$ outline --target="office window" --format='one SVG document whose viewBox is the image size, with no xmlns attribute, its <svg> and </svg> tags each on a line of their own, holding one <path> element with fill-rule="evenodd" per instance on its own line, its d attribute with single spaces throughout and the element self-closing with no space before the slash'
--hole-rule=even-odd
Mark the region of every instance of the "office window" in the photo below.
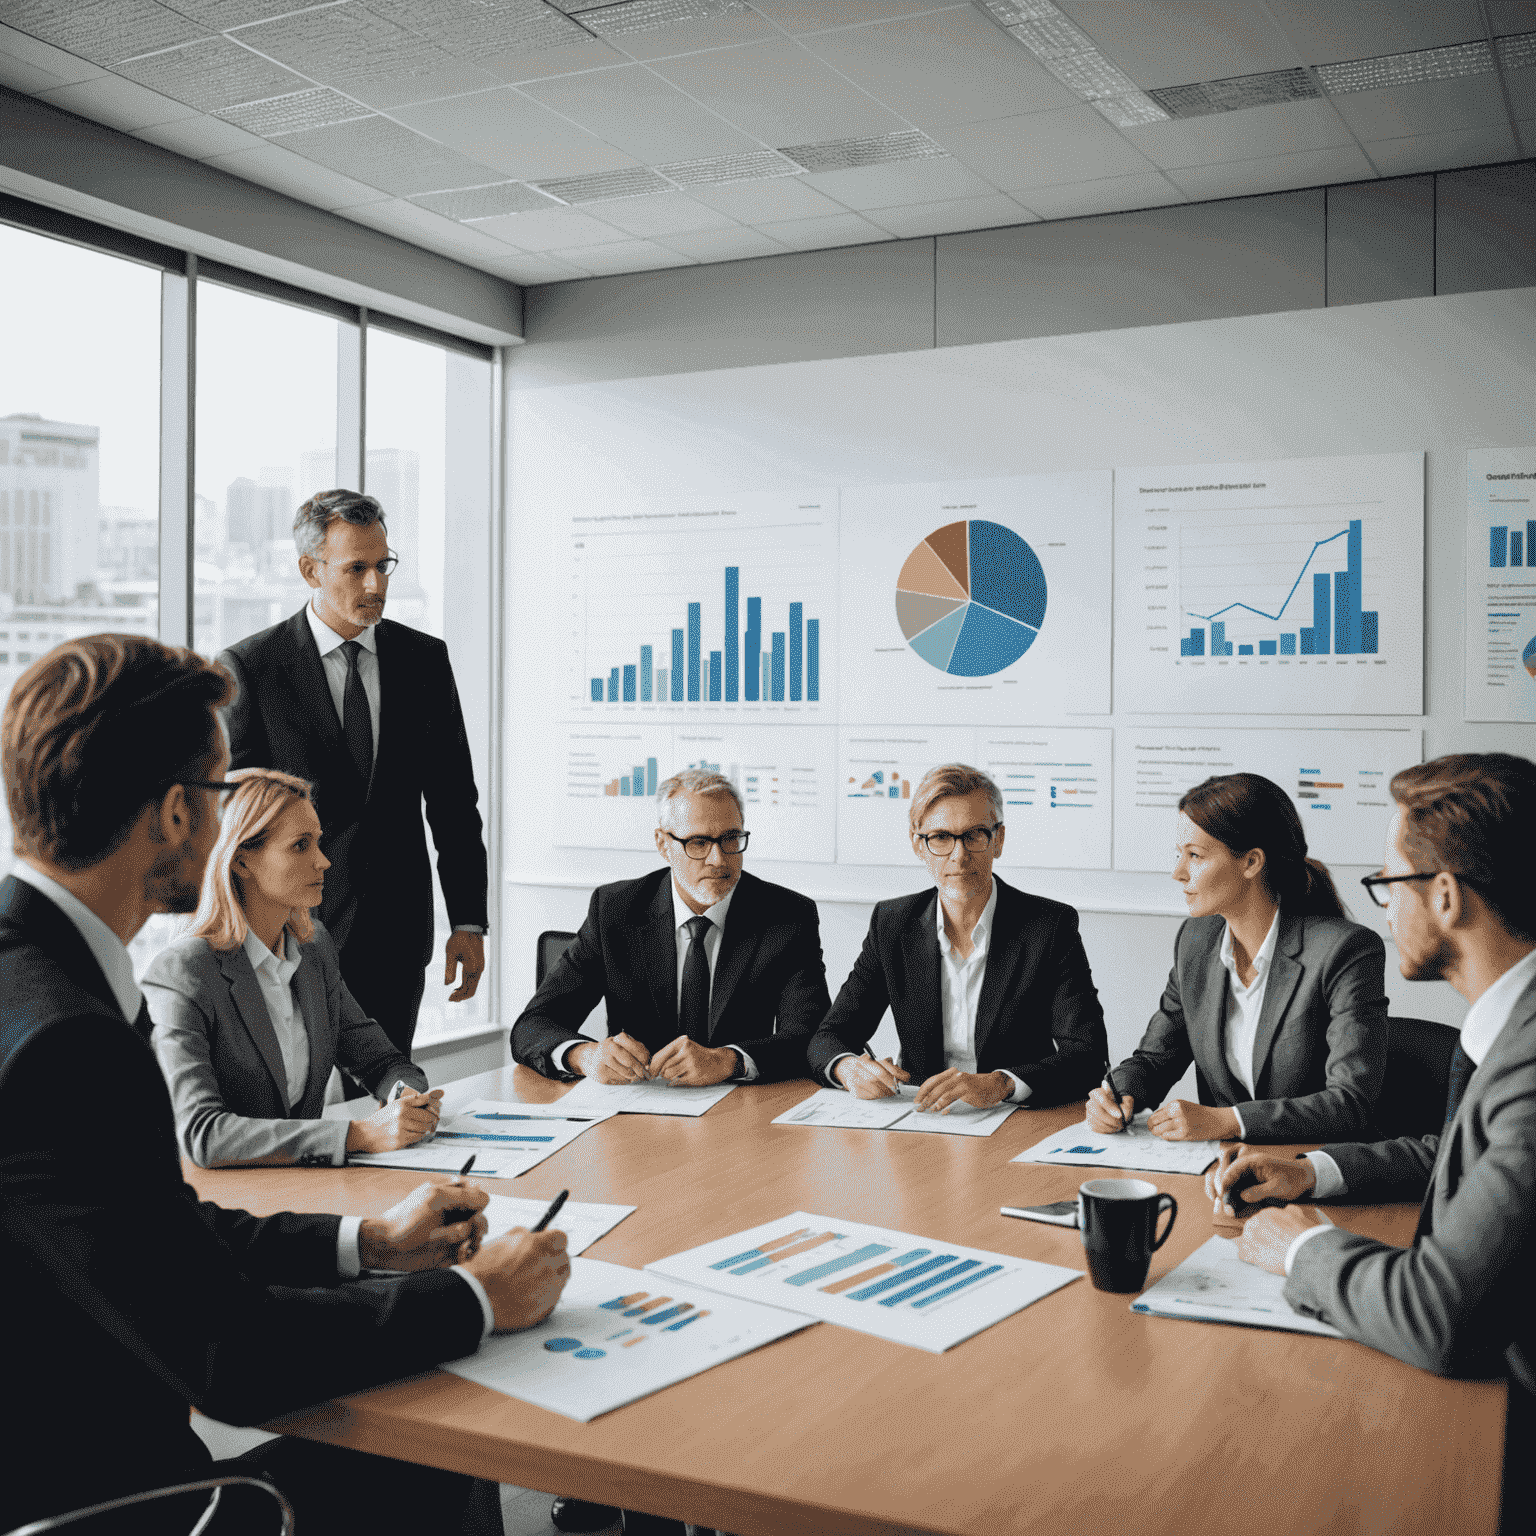
<svg viewBox="0 0 1536 1536">
<path fill-rule="evenodd" d="M 355 329 L 313 311 L 201 281 L 197 296 L 196 468 L 194 642 L 208 656 L 299 611 L 310 593 L 298 573 L 292 535 L 293 512 L 307 496 L 336 484 L 336 446 L 338 342 L 355 341 Z"/>
<path fill-rule="evenodd" d="M 4 368 L 0 370 L 0 625 L 0 704 L 30 662 L 65 639 L 101 632 L 158 633 L 160 274 L 159 270 L 0 224 L 0 266 L 7 295 Z M 0 865 L 11 863 L 10 824 L 0 800 Z"/>
</svg>

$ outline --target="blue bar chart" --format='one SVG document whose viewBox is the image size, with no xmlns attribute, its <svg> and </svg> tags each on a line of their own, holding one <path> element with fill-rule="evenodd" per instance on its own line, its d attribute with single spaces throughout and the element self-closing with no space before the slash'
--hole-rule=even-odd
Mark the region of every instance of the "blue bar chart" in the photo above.
<svg viewBox="0 0 1536 1536">
<path fill-rule="evenodd" d="M 1536 446 L 1470 450 L 1467 455 L 1467 489 L 1464 570 L 1465 574 L 1464 681 L 1465 719 L 1472 721 L 1536 723 Z"/>
<path fill-rule="evenodd" d="M 1536 551 L 1536 519 L 1527 519 L 1523 526 L 1491 525 L 1489 531 L 1488 568 L 1493 569 L 1517 568 L 1530 564 Z"/>
</svg>

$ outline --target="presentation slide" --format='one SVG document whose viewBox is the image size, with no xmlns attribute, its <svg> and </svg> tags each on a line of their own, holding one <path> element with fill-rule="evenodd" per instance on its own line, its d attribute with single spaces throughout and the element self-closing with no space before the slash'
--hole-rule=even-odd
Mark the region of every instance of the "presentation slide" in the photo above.
<svg viewBox="0 0 1536 1536">
<path fill-rule="evenodd" d="M 837 491 L 826 490 L 790 495 L 746 493 L 716 500 L 620 507 L 571 515 L 569 521 L 566 718 L 570 720 L 771 720 L 774 724 L 835 719 L 836 635 Z"/>
<path fill-rule="evenodd" d="M 1532 503 L 1536 482 L 1536 447 L 1471 451 L 1467 455 L 1468 484 L 1465 571 L 1465 718 L 1470 721 L 1525 722 L 1536 720 L 1536 509 Z"/>
<path fill-rule="evenodd" d="M 1000 724 L 1023 719 L 1110 711 L 1110 602 L 1112 477 L 1108 470 L 842 490 L 841 573 L 843 649 L 839 658 L 844 723 L 896 720 L 934 724 Z"/>
<path fill-rule="evenodd" d="M 1115 868 L 1127 871 L 1172 872 L 1176 857 L 1177 803 L 1185 791 L 1211 776 L 1239 772 L 1261 773 L 1289 791 L 1300 814 L 1311 856 L 1332 864 L 1380 867 L 1393 804 L 1387 785 L 1395 772 L 1422 759 L 1421 730 L 1279 730 L 1235 728 L 1213 725 L 1129 727 L 1122 729 L 1115 766 Z"/>
<path fill-rule="evenodd" d="M 1118 709 L 1138 713 L 1418 715 L 1423 701 L 1423 454 L 1412 453 L 1229 464 L 1120 469 L 1115 472 L 1116 588 L 1115 698 Z"/>
</svg>

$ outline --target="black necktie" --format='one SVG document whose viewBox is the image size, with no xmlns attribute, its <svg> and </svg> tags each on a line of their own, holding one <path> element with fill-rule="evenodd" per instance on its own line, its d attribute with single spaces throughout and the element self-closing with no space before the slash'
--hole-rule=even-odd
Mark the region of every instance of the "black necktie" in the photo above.
<svg viewBox="0 0 1536 1536">
<path fill-rule="evenodd" d="M 1476 1069 L 1476 1064 L 1464 1050 L 1458 1040 L 1450 1064 L 1445 1122 L 1447 1127 L 1455 1117 L 1468 1082 Z"/>
<path fill-rule="evenodd" d="M 153 1022 L 147 1006 L 147 1001 L 142 998 L 133 1026 L 137 1034 L 146 1041 L 150 1039 L 153 1027 Z"/>
<path fill-rule="evenodd" d="M 697 915 L 686 923 L 691 940 L 684 960 L 679 1011 L 680 1030 L 691 1040 L 707 1044 L 709 1029 L 710 975 L 708 959 L 705 950 L 705 939 L 712 925 L 709 919 Z"/>
<path fill-rule="evenodd" d="M 366 788 L 370 782 L 373 765 L 373 735 L 371 711 L 359 670 L 360 643 L 353 640 L 343 643 L 348 668 L 343 701 L 343 728 L 349 751 L 360 778 Z"/>
</svg>

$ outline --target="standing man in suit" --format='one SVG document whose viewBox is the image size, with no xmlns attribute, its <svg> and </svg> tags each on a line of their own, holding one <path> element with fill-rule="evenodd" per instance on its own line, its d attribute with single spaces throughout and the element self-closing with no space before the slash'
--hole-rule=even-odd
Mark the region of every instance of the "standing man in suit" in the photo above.
<svg viewBox="0 0 1536 1536">
<path fill-rule="evenodd" d="M 1285 1296 L 1296 1311 L 1332 1324 L 1346 1336 L 1441 1376 L 1507 1376 L 1508 1395 L 1501 1530 L 1527 1530 L 1536 1489 L 1529 1454 L 1536 1432 L 1536 1316 L 1529 1305 L 1536 1251 L 1536 892 L 1536 765 L 1512 754 L 1456 754 L 1404 770 L 1390 784 L 1396 805 L 1383 873 L 1366 879 L 1374 898 L 1385 901 L 1403 975 L 1410 980 L 1447 980 L 1470 1004 L 1452 1061 L 1445 1129 L 1429 1137 L 1334 1145 L 1293 1160 L 1230 1147 L 1206 1181 L 1221 1210 L 1265 1200 L 1423 1201 L 1413 1244 L 1403 1250 L 1335 1227 L 1312 1205 L 1262 1211 L 1247 1218 L 1238 1251 L 1244 1260 L 1288 1277 Z M 1228 1189 L 1247 1173 L 1259 1181 L 1232 1199 Z"/>
<path fill-rule="evenodd" d="M 226 715 L 232 767 L 273 767 L 314 783 L 330 870 L 318 915 L 339 949 L 342 975 L 364 1013 L 379 1022 L 398 1050 L 409 1055 L 431 955 L 434 921 L 432 875 L 421 818 L 423 803 L 437 854 L 438 873 L 452 929 L 445 946 L 445 985 L 462 978 L 449 1001 L 473 997 L 485 967 L 483 936 L 487 925 L 487 863 L 467 734 L 445 643 L 384 617 L 389 578 L 398 561 L 388 548 L 384 510 L 375 498 L 340 489 L 318 493 L 300 506 L 293 525 L 300 572 L 315 594 L 300 614 L 231 646 L 218 658 L 234 677 L 238 692 Z"/>
<path fill-rule="evenodd" d="M 964 764 L 949 764 L 925 774 L 909 807 L 912 850 L 930 871 L 936 889 L 876 904 L 862 953 L 807 1051 L 812 1074 L 863 1098 L 894 1096 L 902 1083 L 917 1082 L 916 1108 L 939 1112 L 958 1102 L 985 1109 L 1006 1102 L 1052 1105 L 1082 1097 L 1099 1081 L 1107 1062 L 1106 1028 L 1073 908 L 1016 890 L 992 873 L 1005 838 L 1002 797 L 990 776 Z M 900 1064 L 860 1054 L 890 1007 L 900 1039 Z"/>
<path fill-rule="evenodd" d="M 597 887 L 580 931 L 512 1027 L 514 1059 L 548 1077 L 621 1083 L 661 1076 L 678 1085 L 699 1086 L 726 1081 L 770 1081 L 804 1075 L 806 1042 L 829 1006 L 816 907 L 810 899 L 744 872 L 744 808 L 733 782 L 717 773 L 688 769 L 658 786 L 655 843 L 667 867 L 643 878 Z M 606 1002 L 608 1037 L 598 1043 L 580 1033 L 580 1026 L 600 1000 Z"/>
<path fill-rule="evenodd" d="M 563 1234 L 516 1233 L 473 1252 L 485 1220 L 446 1220 L 447 1211 L 484 1209 L 484 1192 L 458 1183 L 425 1184 L 379 1218 L 250 1214 L 200 1202 L 182 1176 L 170 1099 L 149 1040 L 149 1018 L 126 947 L 151 913 L 192 911 L 216 832 L 228 756 L 215 711 L 228 700 L 229 678 L 201 657 L 136 635 L 98 635 L 61 644 L 20 676 L 0 719 L 0 754 L 18 864 L 0 887 L 0 1262 L 13 1315 L 27 1321 L 9 1340 L 7 1367 L 24 1386 L 6 1417 L 5 1523 L 23 1522 L 141 1491 L 229 1471 L 268 1476 L 295 1502 L 301 1530 L 350 1530 L 364 1497 L 369 1530 L 501 1532 L 495 1486 L 392 1460 L 282 1438 L 230 1463 L 212 1464 L 188 1421 L 192 1405 L 227 1422 L 251 1423 L 472 1354 L 490 1330 L 529 1326 L 550 1313 L 569 1273 Z M 60 1112 L 60 1096 L 122 1107 L 98 1135 L 83 1135 L 75 1117 Z M 364 1267 L 415 1271 L 398 1281 L 346 1284 Z M 80 1449 L 59 1476 L 59 1425 L 68 1423 Z"/>
</svg>

